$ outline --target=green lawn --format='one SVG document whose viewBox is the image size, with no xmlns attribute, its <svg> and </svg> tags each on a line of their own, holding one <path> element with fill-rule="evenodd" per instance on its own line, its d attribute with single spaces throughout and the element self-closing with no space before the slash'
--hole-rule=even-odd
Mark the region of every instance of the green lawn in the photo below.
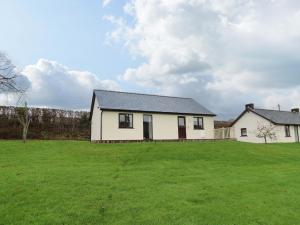
<svg viewBox="0 0 300 225">
<path fill-rule="evenodd" d="M 30 141 L 26 144 L 16 141 L 0 141 L 0 225 L 14 224 L 18 225 L 27 224 L 71 225 L 80 224 L 145 225 L 159 224 L 163 225 L 174 224 L 178 225 L 205 224 L 223 225 L 243 224 L 284 225 L 300 224 L 300 145 L 292 144 L 259 145 L 234 142 L 142 143 L 120 144 L 92 144 L 88 142 L 64 141 Z"/>
</svg>

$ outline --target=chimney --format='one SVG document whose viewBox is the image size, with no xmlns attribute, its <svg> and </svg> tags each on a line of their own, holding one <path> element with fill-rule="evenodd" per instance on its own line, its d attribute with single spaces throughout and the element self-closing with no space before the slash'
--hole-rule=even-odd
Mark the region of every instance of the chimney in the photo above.
<svg viewBox="0 0 300 225">
<path fill-rule="evenodd" d="M 248 104 L 246 104 L 245 107 L 247 109 L 254 109 L 254 104 L 252 103 Z"/>
<path fill-rule="evenodd" d="M 290 111 L 294 113 L 299 113 L 299 108 L 295 108 Z"/>
</svg>

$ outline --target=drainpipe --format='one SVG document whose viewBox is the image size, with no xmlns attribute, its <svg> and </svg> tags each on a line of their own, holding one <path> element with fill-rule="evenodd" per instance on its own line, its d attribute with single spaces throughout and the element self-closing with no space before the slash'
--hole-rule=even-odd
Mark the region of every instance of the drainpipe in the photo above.
<svg viewBox="0 0 300 225">
<path fill-rule="evenodd" d="M 100 139 L 102 142 L 102 118 L 103 112 L 101 109 L 101 113 L 100 117 L 101 115 L 100 122 L 101 120 L 100 125 Z"/>
</svg>

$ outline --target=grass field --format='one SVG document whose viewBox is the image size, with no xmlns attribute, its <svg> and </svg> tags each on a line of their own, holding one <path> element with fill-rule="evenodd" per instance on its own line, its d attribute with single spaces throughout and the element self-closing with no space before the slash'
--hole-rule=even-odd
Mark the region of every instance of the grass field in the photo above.
<svg viewBox="0 0 300 225">
<path fill-rule="evenodd" d="M 16 141 L 0 141 L 0 225 L 14 224 L 18 225 L 27 224 L 71 225 L 80 224 L 144 225 L 157 224 L 166 225 L 170 224 L 183 225 L 199 224 L 214 225 L 250 224 L 279 225 L 300 224 L 300 145 L 294 144 L 259 145 L 233 142 L 141 143 L 104 145 L 72 141 L 30 141 L 26 144 Z"/>
</svg>

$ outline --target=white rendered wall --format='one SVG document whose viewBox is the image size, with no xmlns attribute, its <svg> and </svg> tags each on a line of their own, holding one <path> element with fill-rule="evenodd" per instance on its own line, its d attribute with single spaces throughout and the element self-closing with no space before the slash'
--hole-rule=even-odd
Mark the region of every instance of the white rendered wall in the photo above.
<svg viewBox="0 0 300 225">
<path fill-rule="evenodd" d="M 91 121 L 91 141 L 93 141 L 100 140 L 100 136 L 101 116 L 101 110 L 98 108 L 99 104 L 97 100 L 97 98 L 95 98 L 94 106 L 93 111 L 93 113 Z"/>
<path fill-rule="evenodd" d="M 140 113 L 133 113 L 133 128 L 119 128 L 119 112 L 107 111 L 102 111 L 102 140 L 143 140 L 143 117 L 144 113 Z M 148 115 L 152 115 L 153 121 L 153 140 L 168 140 L 178 139 L 178 117 L 183 115 L 164 114 L 152 113 L 154 114 L 145 113 Z M 193 116 L 185 115 L 186 121 L 186 129 L 187 139 L 214 139 L 214 117 L 203 117 L 204 123 L 204 130 L 194 130 L 193 123 Z"/>
</svg>

